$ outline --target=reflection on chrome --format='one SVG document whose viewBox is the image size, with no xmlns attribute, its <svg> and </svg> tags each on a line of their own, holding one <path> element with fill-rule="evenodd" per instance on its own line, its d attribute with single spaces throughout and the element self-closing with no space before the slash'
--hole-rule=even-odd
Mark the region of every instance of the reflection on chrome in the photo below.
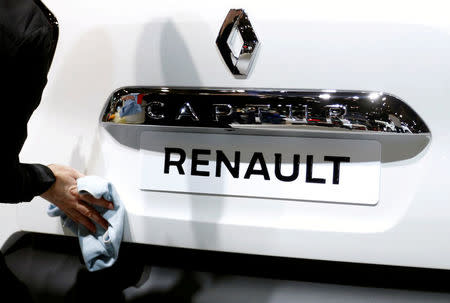
<svg viewBox="0 0 450 303">
<path fill-rule="evenodd" d="M 251 68 L 259 43 L 256 35 L 246 13 L 241 9 L 231 9 L 226 17 L 216 40 L 216 44 L 225 62 L 232 73 L 239 76 L 247 76 Z"/>
<path fill-rule="evenodd" d="M 127 87 L 115 91 L 110 97 L 102 118 L 103 122 L 127 124 L 159 125 L 185 127 L 240 128 L 275 128 L 297 130 L 308 129 L 318 131 L 330 130 L 405 133 L 430 133 L 425 123 L 406 103 L 396 97 L 386 93 L 376 92 L 322 90 L 318 91 L 302 90 L 237 89 L 229 89 L 223 88 L 213 89 L 140 87 Z"/>
</svg>

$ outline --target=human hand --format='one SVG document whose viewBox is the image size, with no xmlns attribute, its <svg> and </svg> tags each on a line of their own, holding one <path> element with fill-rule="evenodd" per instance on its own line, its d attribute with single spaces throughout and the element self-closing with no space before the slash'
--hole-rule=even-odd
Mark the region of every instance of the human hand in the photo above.
<svg viewBox="0 0 450 303">
<path fill-rule="evenodd" d="M 84 226 L 93 233 L 97 231 L 95 225 L 92 221 L 96 222 L 106 230 L 108 229 L 108 222 L 89 204 L 91 204 L 110 209 L 114 209 L 113 203 L 101 198 L 102 199 L 97 199 L 88 194 L 79 194 L 77 188 L 77 179 L 84 176 L 80 172 L 70 167 L 55 164 L 47 165 L 52 171 L 56 178 L 55 182 L 41 197 L 54 204 L 66 214 L 70 218 L 77 223 Z"/>
</svg>

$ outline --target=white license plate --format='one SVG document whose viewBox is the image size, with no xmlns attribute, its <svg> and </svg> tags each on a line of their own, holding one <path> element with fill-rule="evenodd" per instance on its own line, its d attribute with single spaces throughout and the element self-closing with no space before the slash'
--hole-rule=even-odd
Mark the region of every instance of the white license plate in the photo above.
<svg viewBox="0 0 450 303">
<path fill-rule="evenodd" d="M 144 132 L 141 136 L 140 151 L 141 163 L 140 189 L 147 190 L 253 197 L 296 200 L 375 205 L 379 199 L 380 166 L 381 148 L 379 142 L 368 140 L 346 140 L 310 138 L 184 133 L 160 132 Z"/>
</svg>

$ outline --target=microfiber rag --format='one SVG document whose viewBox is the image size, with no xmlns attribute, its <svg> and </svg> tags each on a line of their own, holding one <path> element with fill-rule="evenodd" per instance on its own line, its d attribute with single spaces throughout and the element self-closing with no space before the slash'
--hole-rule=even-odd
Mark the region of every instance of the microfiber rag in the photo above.
<svg viewBox="0 0 450 303">
<path fill-rule="evenodd" d="M 69 218 L 56 206 L 52 204 L 49 207 L 47 212 L 49 216 L 53 217 L 60 216 L 64 226 L 68 227 L 74 234 L 78 235 L 79 242 L 84 261 L 86 266 L 89 271 L 95 271 L 112 266 L 118 257 L 119 250 L 123 234 L 123 230 L 125 211 L 118 194 L 112 184 L 104 179 L 96 176 L 86 176 L 81 178 L 77 179 L 77 187 L 80 194 L 88 193 L 98 199 L 102 197 L 107 200 L 113 202 L 114 206 L 113 210 L 106 209 L 98 206 L 93 206 L 109 223 L 109 227 L 106 231 L 99 225 L 94 222 L 96 226 L 96 233 L 92 234 L 83 226 L 78 224 Z"/>
</svg>

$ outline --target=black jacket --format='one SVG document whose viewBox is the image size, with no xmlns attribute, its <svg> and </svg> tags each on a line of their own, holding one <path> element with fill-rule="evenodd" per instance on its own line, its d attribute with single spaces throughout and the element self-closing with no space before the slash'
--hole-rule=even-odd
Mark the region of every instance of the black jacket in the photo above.
<svg viewBox="0 0 450 303">
<path fill-rule="evenodd" d="M 54 54 L 58 36 L 57 24 L 50 13 L 40 1 L 26 0 L 0 0 L 0 147 L 0 163 L 1 167 L 0 172 L 0 202 L 13 203 L 29 201 L 35 196 L 42 194 L 54 183 L 55 177 L 49 168 L 40 164 L 21 164 L 18 157 L 27 136 L 27 124 L 31 115 L 40 103 L 43 90 L 47 82 L 47 76 Z"/>
</svg>

